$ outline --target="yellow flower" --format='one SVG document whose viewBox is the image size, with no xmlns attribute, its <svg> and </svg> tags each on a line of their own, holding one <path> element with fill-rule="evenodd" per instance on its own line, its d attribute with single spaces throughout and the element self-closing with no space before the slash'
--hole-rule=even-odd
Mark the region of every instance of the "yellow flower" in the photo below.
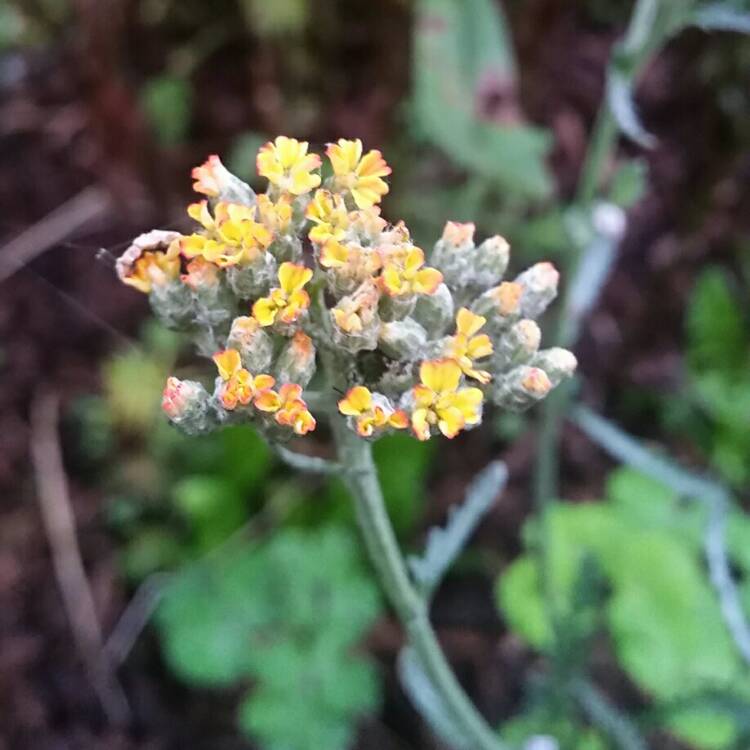
<svg viewBox="0 0 750 750">
<path fill-rule="evenodd" d="M 278 273 L 280 287 L 271 289 L 269 296 L 258 299 L 253 306 L 252 312 L 255 319 L 264 327 L 270 326 L 277 320 L 287 324 L 295 322 L 310 305 L 310 298 L 304 287 L 312 277 L 312 271 L 304 266 L 285 261 L 280 267 Z"/>
<path fill-rule="evenodd" d="M 365 386 L 355 386 L 348 391 L 344 399 L 338 401 L 338 407 L 341 414 L 356 418 L 356 432 L 363 437 L 371 437 L 375 431 L 390 427 L 401 429 L 408 427 L 409 421 L 407 414 L 401 410 L 395 410 L 388 408 L 386 399 L 382 398 L 382 403 L 376 403 L 371 392 Z"/>
<path fill-rule="evenodd" d="M 281 386 L 278 393 L 272 390 L 264 391 L 255 402 L 256 408 L 267 413 L 273 413 L 275 420 L 278 424 L 291 427 L 296 434 L 304 435 L 316 428 L 316 421 L 309 411 L 305 402 L 301 397 L 303 389 L 298 384 L 288 383 Z"/>
<path fill-rule="evenodd" d="M 489 372 L 482 370 L 477 370 L 474 366 L 474 361 L 490 355 L 493 351 L 493 346 L 489 337 L 485 334 L 476 335 L 486 322 L 486 318 L 475 314 L 466 308 L 461 308 L 458 312 L 456 318 L 456 333 L 450 340 L 447 347 L 446 355 L 455 360 L 465 375 L 485 384 L 492 380 Z"/>
<path fill-rule="evenodd" d="M 381 259 L 378 253 L 369 248 L 365 248 L 353 243 L 345 245 L 335 240 L 330 240 L 321 248 L 319 262 L 322 267 L 334 270 L 355 280 L 364 281 L 367 277 L 372 277 L 381 269 Z"/>
<path fill-rule="evenodd" d="M 420 368 L 420 383 L 413 388 L 414 407 L 411 418 L 412 428 L 418 439 L 423 440 L 429 439 L 432 426 L 436 426 L 442 434 L 449 438 L 453 438 L 467 425 L 477 424 L 481 417 L 481 405 L 483 397 L 481 390 L 475 387 L 459 388 L 462 373 L 460 367 L 452 359 L 423 362 Z"/>
<path fill-rule="evenodd" d="M 188 206 L 188 214 L 206 230 L 208 234 L 193 234 L 182 238 L 180 242 L 180 250 L 185 257 L 190 258 L 200 256 L 220 267 L 252 262 L 266 249 L 273 239 L 272 233 L 263 224 L 256 221 L 256 208 L 233 203 L 219 202 L 216 206 L 212 217 L 206 200 Z"/>
<path fill-rule="evenodd" d="M 358 208 L 363 209 L 379 203 L 383 195 L 388 192 L 388 186 L 382 178 L 390 174 L 391 170 L 378 150 L 372 150 L 362 156 L 363 147 L 360 139 L 352 140 L 340 139 L 336 144 L 329 144 L 326 153 L 332 164 L 337 187 L 349 190 Z"/>
<path fill-rule="evenodd" d="M 292 206 L 288 196 L 281 196 L 275 204 L 266 194 L 258 194 L 257 201 L 259 216 L 263 224 L 269 231 L 275 235 L 284 234 L 289 228 L 292 217 Z"/>
<path fill-rule="evenodd" d="M 343 238 L 349 225 L 349 219 L 346 207 L 342 197 L 338 194 L 334 194 L 327 190 L 318 189 L 315 193 L 313 198 L 306 210 L 306 217 L 316 224 L 310 229 L 309 236 L 310 240 L 317 243 L 324 243 L 331 239 L 338 240 Z"/>
<path fill-rule="evenodd" d="M 193 168 L 191 175 L 194 181 L 193 188 L 195 191 L 211 197 L 216 197 L 220 194 L 222 177 L 228 172 L 217 155 L 210 155 L 203 164 L 197 167 Z"/>
<path fill-rule="evenodd" d="M 401 252 L 389 255 L 386 259 L 381 279 L 383 291 L 392 296 L 400 296 L 414 294 L 433 295 L 444 278 L 438 269 L 424 267 L 424 253 L 420 248 L 412 246 Z"/>
<path fill-rule="evenodd" d="M 352 295 L 343 298 L 331 311 L 331 315 L 336 326 L 346 333 L 351 334 L 360 333 L 375 322 L 380 295 L 374 283 L 370 281 L 362 284 Z"/>
<path fill-rule="evenodd" d="M 116 262 L 116 271 L 119 278 L 123 283 L 145 293 L 150 293 L 153 287 L 162 285 L 178 277 L 180 270 L 179 247 L 180 233 L 157 230 L 153 230 L 135 238 L 132 243 Z"/>
<path fill-rule="evenodd" d="M 279 188 L 295 195 L 302 195 L 317 187 L 320 183 L 321 179 L 318 174 L 312 174 L 312 170 L 319 168 L 321 164 L 320 156 L 313 154 L 308 154 L 308 143 L 283 136 L 278 136 L 273 142 L 269 141 L 259 150 L 256 163 L 258 174 L 266 178 Z"/>
<path fill-rule="evenodd" d="M 271 375 L 262 374 L 254 377 L 249 371 L 242 367 L 240 355 L 236 350 L 229 349 L 214 354 L 213 358 L 224 384 L 220 393 L 220 400 L 225 409 L 232 410 L 239 404 L 246 405 L 269 389 L 273 387 L 275 380 Z"/>
</svg>

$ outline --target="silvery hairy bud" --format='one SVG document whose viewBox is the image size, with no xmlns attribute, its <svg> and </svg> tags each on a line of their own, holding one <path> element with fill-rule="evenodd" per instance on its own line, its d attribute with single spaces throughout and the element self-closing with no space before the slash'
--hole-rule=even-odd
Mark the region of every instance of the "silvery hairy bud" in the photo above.
<svg viewBox="0 0 750 750">
<path fill-rule="evenodd" d="M 267 372 L 273 357 L 273 342 L 269 335 L 254 318 L 246 316 L 238 316 L 232 322 L 226 345 L 226 349 L 234 349 L 239 352 L 243 367 L 253 373 Z"/>
<path fill-rule="evenodd" d="M 445 226 L 441 239 L 436 243 L 430 258 L 430 263 L 441 271 L 448 286 L 455 291 L 464 288 L 470 280 L 474 258 L 474 242 L 473 238 L 475 227 L 474 223 L 461 223 L 448 221 Z"/>
<path fill-rule="evenodd" d="M 524 317 L 536 318 L 542 314 L 557 295 L 559 273 L 550 262 L 542 262 L 536 264 L 525 271 L 516 278 L 515 282 L 521 285 L 523 290 L 521 301 L 521 312 Z"/>
<path fill-rule="evenodd" d="M 395 321 L 402 320 L 411 315 L 415 308 L 417 296 L 411 294 L 399 296 L 391 296 L 387 294 L 383 294 L 380 300 L 379 309 L 379 314 L 382 320 Z"/>
<path fill-rule="evenodd" d="M 518 282 L 502 282 L 501 284 L 487 291 L 477 299 L 471 307 L 472 312 L 485 317 L 487 321 L 485 330 L 492 336 L 500 334 L 507 329 L 521 317 L 521 302 L 524 289 Z"/>
<path fill-rule="evenodd" d="M 211 397 L 203 386 L 198 382 L 169 377 L 162 395 L 162 408 L 169 420 L 183 432 L 189 435 L 195 435 L 208 432 L 217 425 L 210 408 Z"/>
<path fill-rule="evenodd" d="M 149 303 L 155 315 L 164 326 L 173 330 L 187 330 L 194 322 L 194 310 L 193 297 L 188 287 L 180 284 L 178 280 L 170 280 L 163 284 L 153 285 L 149 297 Z"/>
<path fill-rule="evenodd" d="M 496 235 L 487 239 L 476 248 L 474 270 L 472 281 L 475 286 L 481 289 L 485 289 L 494 285 L 501 281 L 509 263 L 510 255 L 510 245 L 502 236 Z"/>
<path fill-rule="evenodd" d="M 548 375 L 553 387 L 557 387 L 562 381 L 572 376 L 577 368 L 577 360 L 574 354 L 568 350 L 558 347 L 554 347 L 549 349 L 543 350 L 537 353 L 532 362 L 533 366 L 543 369 Z"/>
<path fill-rule="evenodd" d="M 303 389 L 307 386 L 315 372 L 315 364 L 316 350 L 311 338 L 299 330 L 291 339 L 281 352 L 274 368 L 278 385 L 293 383 L 299 384 Z M 264 367 L 258 369 L 264 371 Z"/>
<path fill-rule="evenodd" d="M 453 322 L 454 318 L 454 303 L 451 293 L 446 284 L 442 283 L 438 287 L 435 293 L 431 295 L 420 295 L 415 306 L 412 316 L 427 332 L 431 338 L 442 335 Z"/>
<path fill-rule="evenodd" d="M 271 287 L 276 284 L 277 276 L 277 264 L 272 254 L 267 252 L 261 252 L 250 263 L 231 266 L 227 269 L 227 280 L 230 287 L 236 296 L 241 299 L 254 299 L 266 295 Z"/>
<path fill-rule="evenodd" d="M 303 259 L 303 246 L 302 242 L 297 236 L 286 234 L 278 237 L 267 249 L 270 254 L 275 257 L 278 263 L 286 262 L 301 263 Z"/>
<path fill-rule="evenodd" d="M 493 382 L 491 397 L 494 403 L 509 410 L 518 412 L 523 411 L 542 399 L 552 390 L 552 384 L 545 371 L 539 368 L 525 365 L 521 365 L 502 375 L 498 375 Z"/>
<path fill-rule="evenodd" d="M 395 359 L 416 360 L 422 358 L 427 338 L 426 330 L 412 318 L 407 318 L 403 320 L 384 323 L 380 328 L 380 348 L 389 356 Z"/>
<path fill-rule="evenodd" d="M 499 338 L 495 343 L 490 368 L 494 372 L 502 372 L 518 365 L 529 364 L 537 353 L 541 340 L 541 330 L 534 320 L 522 319 L 514 324 L 505 332 Z"/>
</svg>

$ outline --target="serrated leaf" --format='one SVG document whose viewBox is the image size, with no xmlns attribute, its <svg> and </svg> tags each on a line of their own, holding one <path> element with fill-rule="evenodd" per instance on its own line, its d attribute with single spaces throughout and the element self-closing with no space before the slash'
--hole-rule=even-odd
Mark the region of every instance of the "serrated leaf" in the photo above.
<svg viewBox="0 0 750 750">
<path fill-rule="evenodd" d="M 446 572 L 460 553 L 476 527 L 503 489 L 507 480 L 507 468 L 500 462 L 494 462 L 487 466 L 472 482 L 461 505 L 455 506 L 450 510 L 447 524 L 444 528 L 436 527 L 429 530 L 425 551 L 421 557 L 413 556 L 409 558 L 409 566 L 420 590 L 426 595 L 430 594 L 438 585 Z"/>
</svg>

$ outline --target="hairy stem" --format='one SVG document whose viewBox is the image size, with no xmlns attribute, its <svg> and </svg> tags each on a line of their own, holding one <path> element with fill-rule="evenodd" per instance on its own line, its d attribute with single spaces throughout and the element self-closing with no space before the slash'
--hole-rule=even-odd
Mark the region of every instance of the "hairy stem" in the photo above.
<svg viewBox="0 0 750 750">
<path fill-rule="evenodd" d="M 332 416 L 332 428 L 343 477 L 355 500 L 357 517 L 369 554 L 387 596 L 407 632 L 409 642 L 416 653 L 425 673 L 442 702 L 453 724 L 467 740 L 467 746 L 479 750 L 506 750 L 504 746 L 464 692 L 444 655 L 429 621 L 426 602 L 417 591 L 410 578 L 385 507 L 370 444 L 349 430 L 342 419 Z"/>
</svg>

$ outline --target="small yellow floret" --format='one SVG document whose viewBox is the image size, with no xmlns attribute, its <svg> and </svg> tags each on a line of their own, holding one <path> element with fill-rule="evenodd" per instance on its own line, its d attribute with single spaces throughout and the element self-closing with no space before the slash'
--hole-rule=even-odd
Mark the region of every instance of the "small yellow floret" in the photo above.
<svg viewBox="0 0 750 750">
<path fill-rule="evenodd" d="M 485 384 L 492 380 L 489 372 L 482 370 L 477 370 L 474 366 L 474 361 L 489 356 L 493 351 L 493 345 L 488 335 L 482 334 L 476 335 L 486 322 L 486 318 L 475 314 L 466 308 L 461 308 L 458 312 L 456 318 L 456 334 L 449 340 L 446 355 L 455 360 L 465 375 Z"/>
<path fill-rule="evenodd" d="M 313 170 L 318 169 L 321 164 L 320 157 L 315 153 L 308 154 L 308 143 L 283 136 L 279 136 L 272 142 L 267 142 L 259 151 L 256 162 L 258 174 L 266 178 L 277 187 L 294 195 L 302 195 L 316 188 L 320 183 L 321 179 L 319 174 L 312 174 Z"/>
<path fill-rule="evenodd" d="M 380 202 L 382 198 L 388 191 L 388 186 L 382 178 L 390 174 L 391 170 L 378 150 L 372 150 L 362 156 L 363 147 L 360 139 L 352 140 L 340 139 L 336 144 L 329 144 L 326 153 L 330 160 L 334 171 L 336 186 L 349 191 L 357 207 L 361 209 L 368 208 Z"/>
<path fill-rule="evenodd" d="M 220 399 L 225 409 L 232 410 L 238 405 L 247 405 L 265 391 L 273 387 L 275 381 L 272 376 L 265 374 L 254 376 L 242 366 L 240 353 L 233 349 L 229 349 L 214 354 L 213 358 L 224 384 L 220 394 Z"/>
<path fill-rule="evenodd" d="M 449 438 L 453 438 L 467 425 L 477 424 L 480 420 L 483 395 L 480 389 L 474 387 L 459 388 L 462 371 L 455 361 L 448 359 L 423 362 L 420 368 L 420 383 L 413 388 L 414 407 L 411 418 L 412 428 L 418 439 L 423 440 L 429 439 L 432 426 L 437 426 L 441 433 Z"/>
<path fill-rule="evenodd" d="M 278 273 L 280 287 L 271 289 L 269 296 L 258 299 L 253 306 L 252 313 L 261 326 L 266 327 L 272 325 L 277 319 L 283 323 L 293 323 L 303 314 L 310 304 L 310 298 L 304 287 L 312 277 L 313 272 L 304 266 L 289 262 L 281 263 Z"/>
<path fill-rule="evenodd" d="M 430 295 L 435 293 L 443 278 L 442 273 L 436 269 L 424 266 L 424 253 L 420 248 L 412 246 L 403 252 L 386 258 L 381 279 L 382 290 L 391 296 L 400 296 L 418 294 Z"/>
<path fill-rule="evenodd" d="M 408 416 L 401 410 L 389 410 L 374 402 L 372 393 L 365 386 L 355 386 L 348 391 L 344 399 L 338 401 L 338 407 L 341 414 L 356 418 L 356 432 L 363 437 L 370 437 L 377 431 L 389 427 L 396 429 L 405 429 L 408 425 Z"/>
</svg>

